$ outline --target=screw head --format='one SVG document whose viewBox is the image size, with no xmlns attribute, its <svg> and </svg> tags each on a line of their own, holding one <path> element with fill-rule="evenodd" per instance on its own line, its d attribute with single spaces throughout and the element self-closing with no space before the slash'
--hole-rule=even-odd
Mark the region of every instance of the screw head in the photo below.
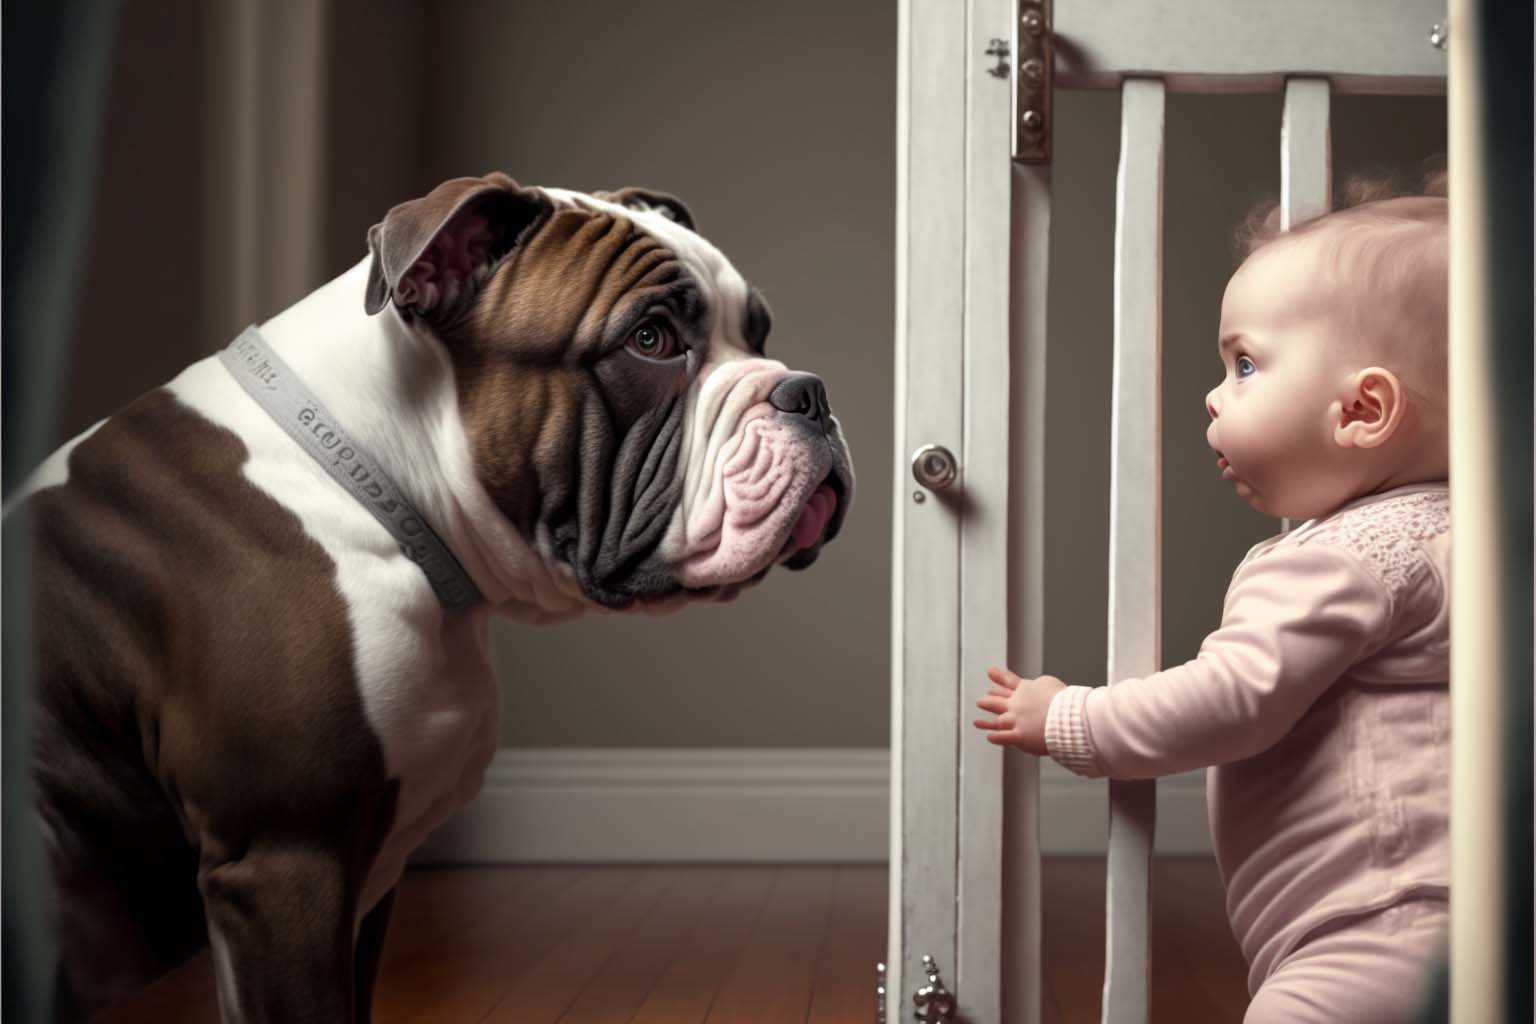
<svg viewBox="0 0 1536 1024">
<path fill-rule="evenodd" d="M 1032 58 L 1022 63 L 1020 67 L 1020 73 L 1026 82 L 1032 86 L 1038 86 L 1044 78 L 1044 66 L 1042 61 L 1037 58 Z"/>
<path fill-rule="evenodd" d="M 1446 51 L 1448 42 L 1448 29 L 1446 23 L 1436 23 L 1431 28 L 1428 34 L 1429 42 L 1438 49 Z"/>
<path fill-rule="evenodd" d="M 1023 112 L 1020 118 L 1021 125 L 1025 131 L 1032 133 L 1038 133 L 1044 129 L 1044 116 L 1038 110 L 1030 109 Z"/>
<path fill-rule="evenodd" d="M 921 491 L 913 491 L 913 498 L 914 502 L 920 504 L 926 502 L 926 494 Z"/>
<path fill-rule="evenodd" d="M 1030 11 L 1021 16 L 1021 27 L 1026 34 L 1032 37 L 1040 37 L 1044 31 L 1044 22 L 1040 15 L 1037 11 Z"/>
</svg>

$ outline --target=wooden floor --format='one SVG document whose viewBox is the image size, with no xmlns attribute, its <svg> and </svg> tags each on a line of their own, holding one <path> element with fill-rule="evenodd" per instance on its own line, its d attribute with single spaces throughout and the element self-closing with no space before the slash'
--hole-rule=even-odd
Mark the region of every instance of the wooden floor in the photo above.
<svg viewBox="0 0 1536 1024">
<path fill-rule="evenodd" d="M 416 869 L 402 882 L 389 934 L 374 1019 L 382 1024 L 484 1022 L 534 1024 L 873 1024 L 875 965 L 885 957 L 886 871 L 871 866 L 701 867 L 529 867 Z M 1240 1022 L 1246 1001 L 1243 964 L 1224 920 L 1220 882 L 1209 860 L 1164 860 L 1157 864 L 1154 886 L 1153 1024 Z M 1044 1024 L 1090 1024 L 1098 1021 L 1103 951 L 1103 865 L 1099 860 L 1049 860 L 1044 867 L 1043 927 L 1045 954 Z M 211 969 L 205 952 L 129 1002 L 97 1018 L 98 1024 L 156 1024 L 218 1021 Z M 890 1024 L 911 1021 L 910 1001 L 892 996 Z"/>
</svg>

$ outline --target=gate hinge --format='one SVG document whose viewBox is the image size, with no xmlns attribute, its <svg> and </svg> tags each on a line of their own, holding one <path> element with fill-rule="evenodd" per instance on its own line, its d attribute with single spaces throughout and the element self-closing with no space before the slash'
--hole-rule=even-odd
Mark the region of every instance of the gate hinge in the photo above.
<svg viewBox="0 0 1536 1024">
<path fill-rule="evenodd" d="M 1013 140 L 1012 159 L 1018 163 L 1049 163 L 1052 126 L 1053 52 L 1050 22 L 1050 0 L 1018 0 L 1013 27 L 1012 64 L 1014 89 L 1012 106 Z"/>
<path fill-rule="evenodd" d="M 939 968 L 931 955 L 923 955 L 922 962 L 927 984 L 914 991 L 915 1019 L 926 1024 L 953 1024 L 956 1002 L 954 994 L 946 988 L 939 974 Z"/>
</svg>

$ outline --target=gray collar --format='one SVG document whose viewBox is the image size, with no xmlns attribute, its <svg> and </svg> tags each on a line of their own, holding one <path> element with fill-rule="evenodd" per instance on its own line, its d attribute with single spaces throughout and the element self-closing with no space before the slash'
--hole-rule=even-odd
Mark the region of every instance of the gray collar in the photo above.
<svg viewBox="0 0 1536 1024">
<path fill-rule="evenodd" d="M 285 362 L 266 343 L 253 325 L 218 354 L 222 362 L 247 393 L 399 542 L 401 551 L 422 570 L 443 605 L 450 610 L 463 610 L 483 599 L 469 575 L 422 515 L 418 514 L 382 468 L 355 444 Z"/>
</svg>

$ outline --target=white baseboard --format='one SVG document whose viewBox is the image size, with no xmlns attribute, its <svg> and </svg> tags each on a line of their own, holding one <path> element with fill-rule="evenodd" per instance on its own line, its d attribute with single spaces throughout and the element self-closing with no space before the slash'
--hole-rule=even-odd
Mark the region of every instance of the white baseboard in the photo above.
<svg viewBox="0 0 1536 1024">
<path fill-rule="evenodd" d="M 492 763 L 480 796 L 435 833 L 414 859 L 416 863 L 663 862 L 884 862 L 887 856 L 889 751 L 882 749 L 634 749 L 503 749 Z M 1103 781 L 1082 779 L 1046 761 L 1042 771 L 1040 816 L 1043 851 L 1049 855 L 1102 855 L 1107 831 L 1107 787 Z M 1207 853 L 1210 847 L 1205 814 L 1203 772 L 1165 778 L 1159 783 L 1157 849 L 1170 854 Z"/>
</svg>

